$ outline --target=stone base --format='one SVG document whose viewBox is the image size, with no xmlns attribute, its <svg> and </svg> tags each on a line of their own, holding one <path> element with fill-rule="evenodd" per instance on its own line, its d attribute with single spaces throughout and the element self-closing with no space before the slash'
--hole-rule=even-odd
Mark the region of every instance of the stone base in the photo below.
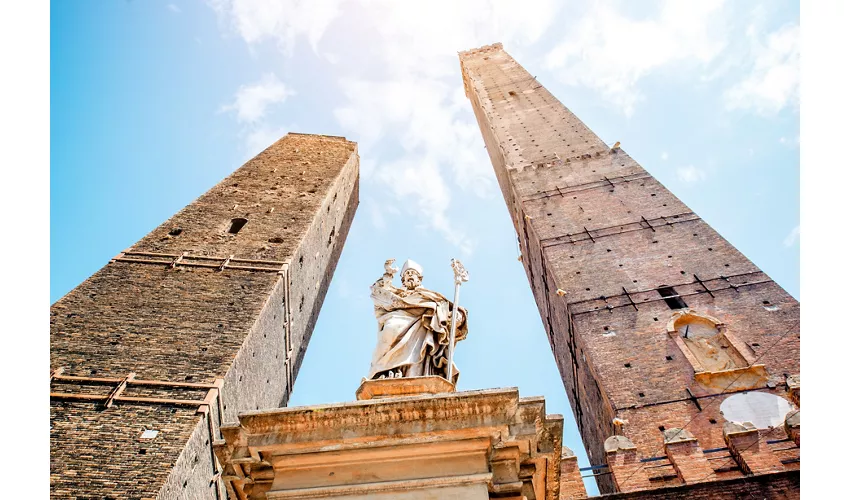
<svg viewBox="0 0 850 500">
<path fill-rule="evenodd" d="M 439 376 L 426 376 L 422 377 L 396 378 L 389 378 L 373 380 L 363 380 L 356 392 L 356 400 L 365 400 L 420 395 L 431 395 L 455 392 L 455 385 L 444 378 Z"/>
</svg>

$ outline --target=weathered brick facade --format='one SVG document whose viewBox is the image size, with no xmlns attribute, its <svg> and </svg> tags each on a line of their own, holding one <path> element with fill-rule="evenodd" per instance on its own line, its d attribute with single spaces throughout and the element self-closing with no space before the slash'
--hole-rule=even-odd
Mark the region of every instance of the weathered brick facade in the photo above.
<svg viewBox="0 0 850 500">
<path fill-rule="evenodd" d="M 605 144 L 497 44 L 460 53 L 463 81 L 519 238 L 522 260 L 591 462 L 598 465 L 615 458 L 622 467 L 629 467 L 628 456 L 606 453 L 605 440 L 619 432 L 632 440 L 640 465 L 628 475 L 631 484 L 645 474 L 651 488 L 688 483 L 703 477 L 688 470 L 683 475 L 665 455 L 664 429 L 685 428 L 697 441 L 678 462 L 707 470 L 700 451 L 726 447 L 720 403 L 730 392 L 763 391 L 786 397 L 787 376 L 799 374 L 799 303 L 672 194 L 618 146 Z M 798 469 L 799 448 L 790 451 L 783 431 L 758 430 L 763 448 L 772 447 L 786 470 Z M 717 481 L 743 476 L 747 471 L 726 449 L 705 454 Z M 712 346 L 689 348 L 690 323 L 717 333 Z M 598 477 L 602 492 L 616 492 L 611 471 Z M 709 356 L 723 356 L 723 369 L 701 364 L 715 361 Z M 621 431 L 614 428 L 615 417 L 626 422 Z M 680 321 L 687 325 L 682 335 L 677 329 Z M 785 440 L 781 445 L 765 444 Z"/>
<path fill-rule="evenodd" d="M 52 498 L 173 499 L 226 498 L 217 474 L 210 445 L 222 422 L 236 421 L 237 412 L 285 406 L 358 203 L 358 158 L 356 144 L 337 137 L 290 134 L 258 155 L 51 306 L 51 398 L 51 494 Z M 141 437 L 145 429 L 159 432 L 151 439 Z M 241 230 L 232 225 L 248 219 Z"/>
</svg>

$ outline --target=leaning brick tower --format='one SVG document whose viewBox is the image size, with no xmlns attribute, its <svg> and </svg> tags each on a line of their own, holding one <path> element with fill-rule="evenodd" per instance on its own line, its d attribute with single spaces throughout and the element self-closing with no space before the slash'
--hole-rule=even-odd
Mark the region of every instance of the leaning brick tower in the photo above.
<svg viewBox="0 0 850 500">
<path fill-rule="evenodd" d="M 228 498 L 212 449 L 222 423 L 235 421 L 238 412 L 286 405 L 358 203 L 358 157 L 356 144 L 339 137 L 288 134 L 115 258 L 51 307 L 51 498 L 168 499 Z"/>
<path fill-rule="evenodd" d="M 463 80 L 522 248 L 521 258 L 586 448 L 603 492 L 684 488 L 697 484 L 721 484 L 729 492 L 751 492 L 767 483 L 795 492 L 799 487 L 799 303 L 685 205 L 618 146 L 604 143 L 497 44 L 459 53 Z"/>
</svg>

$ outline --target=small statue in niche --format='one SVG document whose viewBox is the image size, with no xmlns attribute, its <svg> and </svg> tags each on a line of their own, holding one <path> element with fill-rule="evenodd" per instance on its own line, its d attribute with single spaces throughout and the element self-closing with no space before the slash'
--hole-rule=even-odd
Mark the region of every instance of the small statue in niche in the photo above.
<svg viewBox="0 0 850 500">
<path fill-rule="evenodd" d="M 384 275 L 371 286 L 371 297 L 374 303 L 378 327 L 377 343 L 372 359 L 368 379 L 428 376 L 433 375 L 448 377 L 448 352 L 453 303 L 440 294 L 422 287 L 423 267 L 409 259 L 403 264 L 401 278 L 402 288 L 395 287 L 392 283 L 397 268 L 392 267 L 394 259 L 386 260 Z M 464 339 L 467 334 L 467 311 L 459 306 L 456 321 L 456 342 Z M 458 375 L 457 369 L 453 366 L 451 383 L 455 383 Z"/>
<path fill-rule="evenodd" d="M 705 371 L 714 372 L 745 367 L 749 366 L 746 361 L 731 344 L 726 336 L 723 325 L 712 318 L 691 312 L 687 312 L 673 319 L 673 326 L 675 333 L 679 335 L 687 348 L 700 365 L 702 369 L 695 367 L 695 371 Z"/>
</svg>

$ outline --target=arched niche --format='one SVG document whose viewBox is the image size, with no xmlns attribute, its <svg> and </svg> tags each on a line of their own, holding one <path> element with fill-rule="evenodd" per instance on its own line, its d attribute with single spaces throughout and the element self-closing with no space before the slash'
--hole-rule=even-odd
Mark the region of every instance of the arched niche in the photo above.
<svg viewBox="0 0 850 500">
<path fill-rule="evenodd" d="M 730 383 L 737 389 L 761 387 L 767 380 L 767 373 L 763 365 L 754 365 L 755 358 L 749 347 L 734 336 L 721 321 L 711 316 L 687 309 L 673 313 L 667 324 L 667 332 L 677 345 L 694 370 L 695 380 L 709 390 L 727 388 Z"/>
</svg>

